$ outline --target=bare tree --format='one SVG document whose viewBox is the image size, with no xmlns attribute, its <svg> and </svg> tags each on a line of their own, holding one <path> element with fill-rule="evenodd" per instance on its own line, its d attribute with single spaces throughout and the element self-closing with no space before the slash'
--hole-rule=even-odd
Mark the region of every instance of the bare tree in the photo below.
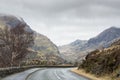
<svg viewBox="0 0 120 80">
<path fill-rule="evenodd" d="M 29 50 L 28 48 L 32 46 L 34 43 L 34 38 L 33 34 L 34 35 L 33 31 L 28 31 L 25 29 L 27 25 L 26 24 L 21 22 L 22 23 L 19 23 L 16 27 L 10 28 L 9 26 L 3 27 L 5 28 L 0 28 L 0 44 L 1 42 L 0 47 L 1 50 L 2 48 L 2 51 L 0 51 L 1 53 L 1 57 L 4 58 L 8 58 L 6 59 L 2 59 L 4 63 L 7 61 L 10 63 L 10 66 L 17 66 L 20 62 L 26 55 L 29 51 Z M 4 56 L 8 55 L 7 56 L 7 57 Z"/>
</svg>

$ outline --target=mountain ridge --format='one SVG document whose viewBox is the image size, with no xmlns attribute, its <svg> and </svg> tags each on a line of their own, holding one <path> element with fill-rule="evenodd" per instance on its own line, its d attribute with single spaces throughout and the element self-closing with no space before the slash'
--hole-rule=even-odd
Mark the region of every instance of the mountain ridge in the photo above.
<svg viewBox="0 0 120 80">
<path fill-rule="evenodd" d="M 86 40 L 85 44 L 82 45 L 78 42 L 77 44 L 76 41 L 73 42 L 65 46 L 63 46 L 59 47 L 59 49 L 61 53 L 61 54 L 66 56 L 66 58 L 67 60 L 67 57 L 70 57 L 64 54 L 68 54 L 66 53 L 71 52 L 72 57 L 73 56 L 77 55 L 75 56 L 82 56 L 87 54 L 87 53 L 92 51 L 96 49 L 101 49 L 103 47 L 109 47 L 111 43 L 115 41 L 115 40 L 120 38 L 120 28 L 113 26 L 103 31 L 95 37 L 91 38 L 87 41 Z M 72 61 L 76 61 L 77 57 L 75 58 L 76 57 L 72 58 L 75 59 Z M 70 44 L 75 44 L 73 45 Z"/>
</svg>

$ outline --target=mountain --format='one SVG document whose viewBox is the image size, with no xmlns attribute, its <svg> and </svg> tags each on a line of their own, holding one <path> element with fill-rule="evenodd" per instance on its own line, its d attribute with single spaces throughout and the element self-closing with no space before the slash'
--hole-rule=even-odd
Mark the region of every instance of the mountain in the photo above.
<svg viewBox="0 0 120 80">
<path fill-rule="evenodd" d="M 102 76 L 101 77 L 106 75 L 110 75 L 108 76 L 112 79 L 110 80 L 119 80 L 120 75 L 118 74 L 120 74 L 119 69 L 120 71 L 120 39 L 118 40 L 117 40 L 111 44 L 108 48 L 105 48 L 101 50 L 96 50 L 89 53 L 85 58 L 79 67 L 80 67 L 86 70 L 86 71 L 98 76 Z M 114 78 L 116 79 L 113 79 Z"/>
<path fill-rule="evenodd" d="M 4 27 L 15 28 L 18 24 L 23 23 L 21 24 L 26 24 L 25 28 L 24 26 L 25 31 L 29 31 L 34 33 L 34 38 L 35 38 L 33 47 L 32 47 L 29 49 L 31 52 L 27 54 L 25 58 L 22 60 L 26 61 L 31 60 L 31 61 L 39 59 L 37 60 L 44 60 L 48 59 L 54 61 L 52 60 L 60 62 L 58 61 L 61 60 L 58 48 L 57 47 L 49 38 L 39 33 L 38 33 L 31 29 L 29 25 L 27 25 L 27 24 L 22 18 L 11 15 L 0 14 L 0 28 L 6 28 Z M 45 58 L 42 58 L 39 56 L 43 55 L 41 56 Z"/>
<path fill-rule="evenodd" d="M 51 61 L 57 64 L 62 62 L 63 61 L 60 55 L 59 51 L 57 47 L 50 39 L 43 35 L 39 33 L 35 32 L 34 31 L 35 41 L 34 39 L 34 44 L 31 50 L 32 52 L 33 53 L 29 53 L 26 57 L 25 62 L 27 60 L 28 61 L 29 59 L 29 63 L 27 64 L 30 64 L 35 61 L 36 63 L 36 60 L 42 65 L 41 61 L 42 62 L 43 61 L 46 65 L 46 62 L 51 62 Z"/>
<path fill-rule="evenodd" d="M 36 51 L 40 51 L 41 53 L 48 54 L 52 54 L 59 55 L 59 51 L 57 47 L 50 39 L 43 35 L 36 32 L 35 35 L 35 39 L 33 49 Z"/>
<path fill-rule="evenodd" d="M 112 42 L 111 41 L 115 39 L 120 38 L 120 28 L 112 27 L 111 27 L 107 29 L 101 33 L 97 36 L 93 38 L 92 37 L 89 41 L 88 39 L 88 45 L 91 45 L 89 46 L 94 45 L 92 46 L 98 45 L 102 45 L 103 47 L 107 47 L 110 45 L 108 44 Z"/>
<path fill-rule="evenodd" d="M 85 55 L 89 52 L 96 49 L 102 49 L 104 47 L 109 47 L 111 43 L 115 41 L 115 40 L 120 38 L 120 28 L 115 27 L 111 27 L 105 30 L 95 37 L 93 38 L 91 38 L 87 41 L 83 41 L 83 44 L 81 41 L 77 40 L 67 45 L 59 47 L 59 49 L 61 53 L 63 56 L 64 57 L 69 57 L 72 55 L 75 55 L 73 56 L 71 57 L 74 57 L 74 58 L 72 60 L 72 61 L 76 61 L 78 58 L 79 56 L 79 58 L 82 57 L 83 59 L 84 55 Z M 70 60 L 66 58 L 68 61 Z M 69 53 L 70 55 L 70 56 L 68 55 Z M 78 56 L 76 57 L 75 57 L 74 56 Z"/>
<path fill-rule="evenodd" d="M 42 61 L 52 61 L 58 64 L 59 63 L 61 63 L 63 61 L 59 52 L 58 48 L 57 47 L 50 39 L 43 35 L 39 33 L 35 32 L 33 33 L 35 33 L 35 37 L 34 44 L 31 50 L 33 52 L 29 54 L 26 56 L 25 62 L 27 60 L 29 60 L 29 64 L 30 62 L 34 62 L 35 60 Z"/>
<path fill-rule="evenodd" d="M 88 42 L 85 40 L 79 40 L 79 39 L 67 45 L 59 46 L 59 50 L 61 55 L 62 55 L 62 59 L 63 58 L 69 62 L 71 62 L 75 61 L 77 57 L 79 54 L 79 48 L 81 48 Z M 84 56 L 84 54 L 81 54 L 81 56 Z"/>
</svg>

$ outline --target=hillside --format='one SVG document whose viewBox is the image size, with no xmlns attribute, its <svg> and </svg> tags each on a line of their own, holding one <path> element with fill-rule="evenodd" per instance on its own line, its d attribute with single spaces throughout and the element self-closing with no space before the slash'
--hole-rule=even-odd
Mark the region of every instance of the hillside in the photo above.
<svg viewBox="0 0 120 80">
<path fill-rule="evenodd" d="M 51 61 L 57 64 L 61 63 L 63 61 L 59 53 L 59 51 L 56 45 L 45 36 L 36 32 L 33 33 L 35 33 L 35 37 L 34 44 L 31 50 L 33 52 L 29 54 L 28 54 L 25 59 L 25 62 L 27 60 L 28 61 L 29 59 L 29 63 L 27 64 L 34 64 L 37 60 L 38 63 L 43 64 L 45 61 L 45 64 L 48 64 L 46 62 L 50 61 L 49 62 Z"/>
<path fill-rule="evenodd" d="M 85 55 L 89 52 L 94 50 L 97 49 L 101 49 L 101 48 L 110 46 L 111 43 L 120 38 L 120 28 L 115 27 L 111 27 L 105 30 L 95 37 L 94 38 L 90 38 L 88 41 L 84 40 L 86 41 L 82 40 L 84 41 L 78 40 L 73 42 L 69 44 L 64 46 L 64 45 L 60 47 L 59 48 L 59 49 L 61 53 L 64 57 L 69 57 L 69 55 L 67 54 L 74 55 L 72 58 L 73 58 L 72 61 L 77 61 L 75 60 L 79 58 L 77 57 L 82 57 L 83 59 L 84 55 Z M 68 59 L 67 59 L 68 61 L 70 60 Z"/>
<path fill-rule="evenodd" d="M 91 46 L 92 44 L 92 47 L 98 47 L 95 45 L 102 45 L 104 47 L 108 47 L 110 45 L 111 41 L 115 39 L 120 38 L 120 28 L 115 27 L 111 27 L 107 29 L 102 32 L 97 36 L 93 38 L 92 37 L 89 41 L 88 39 L 88 46 Z"/>
<path fill-rule="evenodd" d="M 64 59 L 68 61 L 69 62 L 74 62 L 77 58 L 78 54 L 79 55 L 80 51 L 79 53 L 79 48 L 81 48 L 85 45 L 87 41 L 86 40 L 82 41 L 84 40 L 77 40 L 67 45 L 59 46 L 59 49 L 60 53 Z M 82 56 L 84 56 L 84 52 L 83 54 L 80 54 Z"/>
<path fill-rule="evenodd" d="M 35 33 L 35 39 L 33 49 L 36 51 L 40 51 L 41 53 L 48 54 L 52 54 L 59 55 L 59 51 L 57 47 L 50 39 L 43 35 L 38 33 Z"/>
<path fill-rule="evenodd" d="M 43 35 L 38 33 L 31 29 L 29 25 L 27 25 L 27 23 L 21 18 L 10 15 L 8 15 L 0 14 L 0 28 L 4 28 L 3 29 L 5 28 L 10 29 L 8 28 L 12 29 L 16 29 L 17 25 L 20 24 L 25 24 L 26 26 L 24 28 L 25 31 L 28 32 L 33 32 L 34 34 L 34 46 L 33 44 L 31 48 L 31 45 L 28 50 L 29 50 L 29 53 L 26 55 L 26 53 L 22 53 L 25 54 L 26 56 L 25 58 L 20 61 L 24 62 L 29 61 L 33 62 L 33 61 L 37 60 L 41 61 L 39 60 L 45 60 L 54 61 L 52 62 L 58 61 L 58 63 L 60 63 L 62 59 L 60 57 L 59 51 L 56 45 L 51 41 L 50 40 L 50 39 Z M 0 52 L 0 61 L 1 60 L 0 64 L 1 64 L 0 66 L 5 63 L 1 63 L 4 62 L 4 58 L 7 57 L 10 57 L 8 56 L 9 52 L 8 54 L 4 54 L 5 56 L 3 57 L 1 54 L 3 52 Z M 0 43 L 0 48 L 2 45 L 1 46 L 2 42 L 2 40 Z M 5 62 L 6 64 L 8 63 L 6 62 Z M 41 57 L 42 55 L 42 59 Z M 2 61 L 1 59 L 2 57 Z M 19 29 L 18 30 L 19 32 Z M 22 35 L 22 32 L 21 33 Z"/>
<path fill-rule="evenodd" d="M 120 77 L 120 75 L 118 75 L 120 72 L 119 73 L 120 69 L 120 40 L 118 40 L 113 43 L 112 44 L 110 47 L 106 48 L 105 48 L 102 50 L 96 50 L 89 53 L 85 58 L 85 60 L 83 60 L 82 64 L 78 67 L 80 67 L 86 70 L 86 71 L 96 75 L 101 76 L 109 75 L 109 77 L 116 78 L 116 77 Z M 116 80 L 118 79 L 113 79 Z"/>
</svg>

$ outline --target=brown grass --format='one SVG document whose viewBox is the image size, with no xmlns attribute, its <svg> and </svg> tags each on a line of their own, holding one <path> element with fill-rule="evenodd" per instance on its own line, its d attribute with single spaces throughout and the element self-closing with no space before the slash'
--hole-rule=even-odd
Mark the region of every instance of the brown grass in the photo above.
<svg viewBox="0 0 120 80">
<path fill-rule="evenodd" d="M 71 71 L 84 77 L 88 78 L 92 80 L 112 80 L 110 77 L 106 76 L 103 77 L 99 77 L 99 78 L 92 74 L 84 72 L 86 71 L 82 69 L 78 70 L 76 69 L 78 68 L 74 68 L 72 69 L 71 70 Z"/>
</svg>

